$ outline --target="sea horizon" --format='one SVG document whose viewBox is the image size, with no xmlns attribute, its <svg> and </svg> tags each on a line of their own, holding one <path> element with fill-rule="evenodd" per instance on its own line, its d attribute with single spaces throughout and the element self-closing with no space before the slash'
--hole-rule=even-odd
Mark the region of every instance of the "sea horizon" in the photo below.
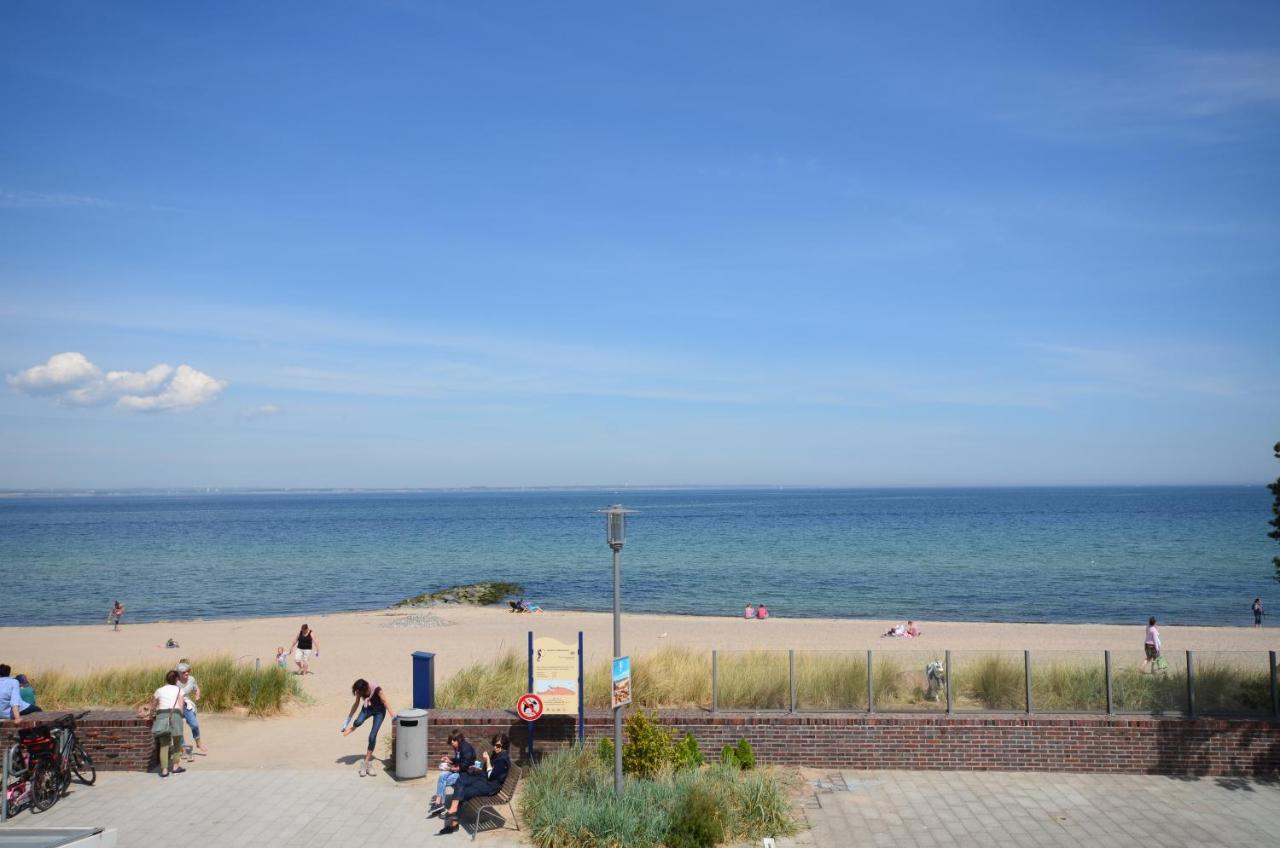
<svg viewBox="0 0 1280 848">
<path fill-rule="evenodd" d="M 9 616 L 18 625 L 96 623 L 117 596 L 127 603 L 130 620 L 254 617 L 379 609 L 420 592 L 487 580 L 512 580 L 546 608 L 601 612 L 611 605 L 611 574 L 602 518 L 594 511 L 617 499 L 636 509 L 623 554 L 623 600 L 629 612 L 720 616 L 764 600 L 783 617 L 1033 622 L 1132 623 L 1153 614 L 1170 623 L 1228 626 L 1246 621 L 1250 600 L 1274 586 L 1266 528 L 1270 504 L 1267 489 L 1253 486 L 1123 487 L 843 488 L 792 488 L 478 490 L 414 492 L 138 493 L 99 497 L 59 495 L 5 499 L 0 505 L 0 560 L 8 564 L 13 595 L 24 599 Z M 50 584 L 77 587 L 66 597 L 47 599 Z"/>
</svg>

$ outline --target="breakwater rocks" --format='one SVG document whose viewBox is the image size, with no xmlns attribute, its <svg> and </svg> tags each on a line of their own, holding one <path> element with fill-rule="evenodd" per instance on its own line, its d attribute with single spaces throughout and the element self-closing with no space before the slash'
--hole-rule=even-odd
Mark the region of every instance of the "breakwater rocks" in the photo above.
<svg viewBox="0 0 1280 848">
<path fill-rule="evenodd" d="M 497 603 L 509 597 L 521 595 L 524 590 L 518 583 L 498 581 L 461 585 L 410 597 L 392 604 L 392 608 L 424 606 L 455 603 L 483 606 Z"/>
</svg>

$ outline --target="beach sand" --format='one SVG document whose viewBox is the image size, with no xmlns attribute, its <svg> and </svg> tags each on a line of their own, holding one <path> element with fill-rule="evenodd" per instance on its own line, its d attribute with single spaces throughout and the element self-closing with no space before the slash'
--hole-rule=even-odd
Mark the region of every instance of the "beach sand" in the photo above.
<svg viewBox="0 0 1280 848">
<path fill-rule="evenodd" d="M 197 660 L 220 652 L 270 666 L 277 646 L 288 647 L 304 619 L 315 629 L 321 654 L 302 684 L 315 703 L 292 707 L 286 715 L 267 720 L 225 715 L 202 715 L 201 726 L 211 754 L 193 764 L 201 768 L 332 768 L 337 763 L 353 763 L 363 750 L 364 729 L 344 739 L 337 731 L 352 702 L 350 685 L 357 676 L 382 683 L 395 709 L 411 705 L 411 653 L 418 650 L 436 653 L 438 685 L 460 668 L 511 650 L 524 651 L 528 630 L 571 643 L 582 629 L 588 666 L 612 655 L 612 617 L 608 613 L 562 612 L 518 616 L 497 608 L 439 606 L 302 617 L 175 621 L 125 625 L 117 633 L 104 626 L 0 627 L 0 659 L 19 671 L 59 669 L 74 673 L 127 664 L 174 662 L 181 656 Z M 778 650 L 902 651 L 939 654 L 943 651 L 1101 651 L 1109 648 L 1126 662 L 1141 660 L 1145 619 L 1128 625 L 919 622 L 925 634 L 916 640 L 880 638 L 892 621 L 837 619 L 772 619 L 762 622 L 729 617 L 623 614 L 623 650 L 636 656 L 671 644 L 698 650 Z M 1161 626 L 1165 652 L 1265 651 L 1280 648 L 1280 631 L 1269 628 Z M 170 637 L 182 646 L 177 651 L 163 647 Z"/>
</svg>

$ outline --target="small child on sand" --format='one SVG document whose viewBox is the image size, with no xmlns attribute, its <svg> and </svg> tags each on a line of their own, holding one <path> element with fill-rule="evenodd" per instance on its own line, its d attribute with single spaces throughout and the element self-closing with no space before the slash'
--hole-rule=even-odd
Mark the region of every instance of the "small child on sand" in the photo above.
<svg viewBox="0 0 1280 848">
<path fill-rule="evenodd" d="M 278 668 L 287 670 L 288 666 L 288 656 L 283 646 L 278 646 L 276 656 L 276 663 Z"/>
</svg>

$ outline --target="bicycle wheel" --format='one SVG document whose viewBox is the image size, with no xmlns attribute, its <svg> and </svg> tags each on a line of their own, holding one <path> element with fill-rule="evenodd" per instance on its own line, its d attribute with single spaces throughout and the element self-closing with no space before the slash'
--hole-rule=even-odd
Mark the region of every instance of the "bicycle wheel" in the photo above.
<svg viewBox="0 0 1280 848">
<path fill-rule="evenodd" d="M 72 752 L 71 761 L 72 769 L 77 779 L 86 785 L 93 785 L 96 780 L 96 769 L 91 758 L 83 748 L 77 738 Z"/>
<path fill-rule="evenodd" d="M 59 799 L 63 790 L 63 785 L 59 771 L 53 763 L 41 762 L 34 766 L 30 780 L 31 790 L 31 802 L 33 811 L 38 812 L 48 811 Z"/>
</svg>

